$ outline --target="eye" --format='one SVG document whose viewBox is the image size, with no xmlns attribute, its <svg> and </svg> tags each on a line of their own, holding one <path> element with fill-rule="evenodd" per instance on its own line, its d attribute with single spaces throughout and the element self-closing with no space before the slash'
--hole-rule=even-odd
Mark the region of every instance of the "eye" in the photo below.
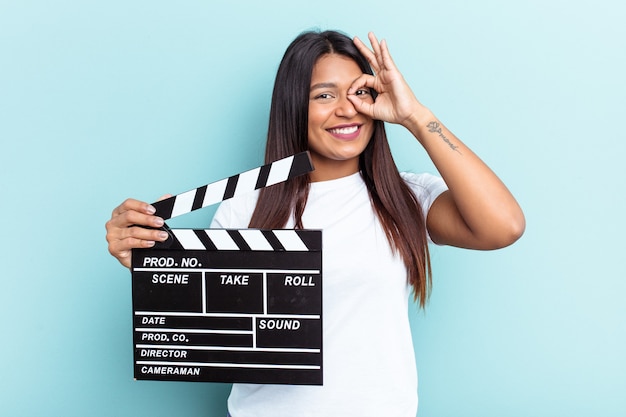
<svg viewBox="0 0 626 417">
<path fill-rule="evenodd" d="M 324 100 L 332 99 L 334 97 L 329 93 L 322 93 L 317 95 L 313 98 L 317 99 Z"/>
<path fill-rule="evenodd" d="M 355 92 L 356 97 L 357 96 L 363 96 L 370 95 L 370 91 L 367 89 L 360 89 Z"/>
</svg>

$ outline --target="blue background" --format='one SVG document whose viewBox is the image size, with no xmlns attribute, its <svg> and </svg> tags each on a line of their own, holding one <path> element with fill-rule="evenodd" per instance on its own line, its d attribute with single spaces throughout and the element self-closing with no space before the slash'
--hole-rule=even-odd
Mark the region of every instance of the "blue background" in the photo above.
<svg viewBox="0 0 626 417">
<path fill-rule="evenodd" d="M 434 247 L 434 291 L 426 313 L 411 309 L 420 382 L 420 416 L 626 416 L 626 275 L 624 263 L 626 145 L 623 122 L 626 111 L 626 6 L 618 0 L 581 1 L 533 0 L 521 2 L 441 0 L 419 1 L 269 1 L 257 2 L 207 1 L 0 1 L 0 173 L 1 177 L 0 414 L 8 416 L 224 416 L 228 384 L 133 381 L 130 274 L 107 253 L 104 224 L 113 208 L 129 195 L 150 202 L 165 193 L 178 193 L 261 164 L 273 76 L 286 46 L 301 30 L 337 28 L 364 38 L 370 29 L 388 40 L 396 62 L 420 99 L 489 164 L 510 187 L 526 212 L 528 226 L 525 236 L 514 246 L 493 253 Z M 406 131 L 390 126 L 393 149 L 401 170 L 434 171 L 418 143 Z M 212 212 L 209 208 L 169 223 L 179 227 L 208 227 Z"/>
</svg>

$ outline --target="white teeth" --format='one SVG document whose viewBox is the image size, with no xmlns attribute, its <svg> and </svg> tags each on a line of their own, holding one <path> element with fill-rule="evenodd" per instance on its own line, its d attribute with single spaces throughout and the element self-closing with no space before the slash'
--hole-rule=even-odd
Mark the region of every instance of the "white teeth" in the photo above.
<svg viewBox="0 0 626 417">
<path fill-rule="evenodd" d="M 350 134 L 354 133 L 358 130 L 358 126 L 354 125 L 356 126 L 352 126 L 343 128 L 331 129 L 330 132 L 338 134 Z"/>
</svg>

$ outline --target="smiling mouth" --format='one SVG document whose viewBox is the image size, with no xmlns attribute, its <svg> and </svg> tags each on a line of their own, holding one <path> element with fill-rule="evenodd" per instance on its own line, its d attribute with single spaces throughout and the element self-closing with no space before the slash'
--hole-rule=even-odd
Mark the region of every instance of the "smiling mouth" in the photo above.
<svg viewBox="0 0 626 417">
<path fill-rule="evenodd" d="M 360 126 L 356 125 L 352 126 L 330 129 L 327 130 L 332 134 L 341 135 L 351 135 L 357 132 L 358 131 Z"/>
</svg>

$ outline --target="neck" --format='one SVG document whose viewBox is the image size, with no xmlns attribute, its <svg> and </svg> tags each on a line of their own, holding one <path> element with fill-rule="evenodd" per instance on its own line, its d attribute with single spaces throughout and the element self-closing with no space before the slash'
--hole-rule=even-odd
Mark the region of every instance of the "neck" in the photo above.
<svg viewBox="0 0 626 417">
<path fill-rule="evenodd" d="M 350 161 L 334 161 L 325 159 L 323 160 L 316 160 L 316 158 L 312 158 L 313 160 L 314 171 L 309 174 L 311 182 L 327 181 L 348 176 L 358 172 L 359 170 L 358 158 Z"/>
</svg>

